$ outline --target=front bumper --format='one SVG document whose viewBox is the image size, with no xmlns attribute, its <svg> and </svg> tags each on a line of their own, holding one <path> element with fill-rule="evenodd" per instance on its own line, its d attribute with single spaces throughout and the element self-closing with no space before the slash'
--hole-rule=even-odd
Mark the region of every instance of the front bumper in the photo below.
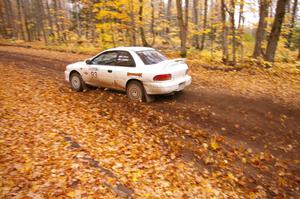
<svg viewBox="0 0 300 199">
<path fill-rule="evenodd" d="M 65 77 L 65 81 L 68 82 L 69 82 L 69 78 L 70 72 L 68 71 L 64 71 Z"/>
<path fill-rule="evenodd" d="M 176 91 L 180 91 L 184 89 L 187 86 L 191 84 L 191 76 L 187 75 L 185 77 L 174 80 L 158 82 L 145 82 L 143 83 L 147 94 L 153 95 L 156 94 L 168 94 Z"/>
</svg>

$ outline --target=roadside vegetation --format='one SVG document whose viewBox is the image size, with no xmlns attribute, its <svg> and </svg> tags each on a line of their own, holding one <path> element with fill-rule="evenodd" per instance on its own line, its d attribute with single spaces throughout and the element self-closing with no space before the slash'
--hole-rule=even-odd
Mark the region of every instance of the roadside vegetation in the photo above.
<svg viewBox="0 0 300 199">
<path fill-rule="evenodd" d="M 186 57 L 190 60 L 202 60 L 209 63 L 216 63 L 231 66 L 252 65 L 254 62 L 263 67 L 271 67 L 273 62 L 296 64 L 300 57 L 300 31 L 298 16 L 298 0 L 289 1 L 285 0 L 264 0 L 260 1 L 234 0 L 206 0 L 199 2 L 195 0 L 170 0 L 166 1 L 156 0 L 123 0 L 107 1 L 59 0 L 44 1 L 15 0 L 0 2 L 0 8 L 1 24 L 0 29 L 2 41 L 15 44 L 69 52 L 94 54 L 105 49 L 118 46 L 151 46 L 166 52 L 166 54 Z"/>
</svg>

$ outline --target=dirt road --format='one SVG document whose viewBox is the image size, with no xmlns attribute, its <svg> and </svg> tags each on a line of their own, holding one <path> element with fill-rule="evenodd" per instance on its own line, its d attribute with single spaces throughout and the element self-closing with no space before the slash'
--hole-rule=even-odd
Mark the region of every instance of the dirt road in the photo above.
<svg viewBox="0 0 300 199">
<path fill-rule="evenodd" d="M 180 95 L 160 96 L 155 102 L 148 104 L 136 104 L 129 101 L 124 94 L 115 91 L 99 89 L 81 93 L 73 93 L 64 81 L 63 72 L 66 64 L 71 62 L 72 58 L 65 59 L 18 52 L 6 52 L 0 49 L 1 75 L 0 106 L 7 107 L 0 109 L 1 122 L 0 129 L 5 132 L 1 138 L 5 140 L 14 133 L 26 131 L 26 128 L 43 130 L 47 139 L 47 131 L 54 133 L 70 148 L 62 156 L 75 162 L 70 167 L 78 162 L 83 162 L 83 167 L 92 167 L 81 169 L 80 175 L 84 175 L 88 169 L 92 170 L 90 175 L 102 175 L 101 188 L 93 193 L 94 186 L 81 178 L 74 187 L 65 183 L 59 188 L 53 186 L 44 192 L 41 183 L 38 188 L 32 189 L 32 178 L 26 185 L 16 188 L 4 189 L 3 196 L 9 197 L 18 194 L 39 194 L 45 197 L 45 193 L 58 194 L 76 194 L 72 189 L 77 186 L 85 187 L 80 194 L 105 194 L 110 194 L 115 197 L 136 197 L 140 198 L 151 197 L 224 197 L 228 196 L 238 198 L 242 196 L 246 198 L 284 196 L 299 197 L 300 169 L 300 107 L 277 102 L 270 96 L 253 97 L 240 94 L 228 88 L 214 89 L 201 85 L 195 76 L 195 83 Z M 13 181 L 15 175 L 4 161 L 7 151 L 11 147 L 1 141 L 1 166 L 7 170 L 1 176 Z M 9 130 L 9 126 L 17 124 L 20 120 L 23 128 Z M 48 153 L 57 150 L 53 144 L 47 148 Z M 28 113 L 32 118 L 15 118 L 19 114 L 24 116 Z M 16 98 L 16 107 L 7 106 L 8 102 L 12 103 Z M 77 174 L 73 173 L 67 179 L 73 181 Z M 96 174 L 93 169 L 100 170 L 100 174 Z M 32 142 L 37 142 L 36 137 L 32 137 Z M 2 182 L 7 188 L 9 183 Z M 26 96 L 22 96 L 19 92 L 24 92 Z M 24 124 L 31 120 L 30 125 Z M 30 144 L 24 141 L 24 145 Z"/>
</svg>

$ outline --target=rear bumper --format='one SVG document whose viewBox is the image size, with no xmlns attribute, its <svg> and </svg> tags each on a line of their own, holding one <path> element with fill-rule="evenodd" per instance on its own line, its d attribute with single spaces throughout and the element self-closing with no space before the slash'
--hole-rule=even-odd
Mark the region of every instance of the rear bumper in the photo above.
<svg viewBox="0 0 300 199">
<path fill-rule="evenodd" d="M 184 77 L 179 79 L 167 81 L 157 82 L 144 82 L 143 84 L 147 93 L 148 94 L 152 95 L 157 94 L 166 94 L 174 92 L 183 90 L 186 86 L 190 85 L 192 80 L 191 81 L 191 76 L 187 75 Z"/>
</svg>

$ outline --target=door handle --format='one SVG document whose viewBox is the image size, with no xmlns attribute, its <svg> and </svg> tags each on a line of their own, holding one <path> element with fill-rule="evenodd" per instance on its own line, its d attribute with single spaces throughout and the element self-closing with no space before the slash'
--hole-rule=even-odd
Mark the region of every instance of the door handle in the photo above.
<svg viewBox="0 0 300 199">
<path fill-rule="evenodd" d="M 112 70 L 107 70 L 108 73 L 112 73 Z"/>
</svg>

